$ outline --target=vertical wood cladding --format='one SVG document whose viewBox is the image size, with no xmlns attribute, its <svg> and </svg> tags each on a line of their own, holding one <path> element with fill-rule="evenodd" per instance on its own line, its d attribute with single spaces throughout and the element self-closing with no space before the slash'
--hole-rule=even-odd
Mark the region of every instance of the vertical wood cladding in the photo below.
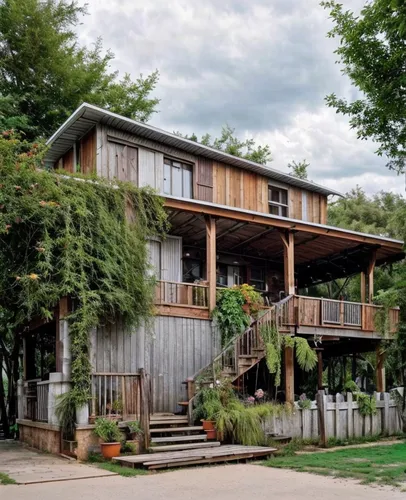
<svg viewBox="0 0 406 500">
<path fill-rule="evenodd" d="M 96 173 L 96 128 L 94 128 L 80 140 L 80 169 L 81 173 L 86 174 Z"/>
<path fill-rule="evenodd" d="M 198 157 L 195 168 L 194 196 L 194 198 L 202 201 L 213 202 L 213 161 L 202 157 Z"/>
<path fill-rule="evenodd" d="M 58 168 L 62 168 L 68 172 L 72 173 L 75 171 L 74 158 L 74 151 L 72 147 L 62 158 L 62 165 L 56 167 Z"/>
</svg>

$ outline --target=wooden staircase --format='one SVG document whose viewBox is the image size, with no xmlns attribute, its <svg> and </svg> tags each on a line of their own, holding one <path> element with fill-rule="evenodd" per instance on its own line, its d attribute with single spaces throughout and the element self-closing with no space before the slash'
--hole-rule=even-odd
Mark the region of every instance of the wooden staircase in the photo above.
<svg viewBox="0 0 406 500">
<path fill-rule="evenodd" d="M 194 380 L 199 375 L 210 367 L 212 367 L 212 373 L 220 373 L 223 377 L 227 377 L 234 381 L 238 379 L 245 373 L 258 363 L 265 357 L 265 347 L 261 335 L 261 329 L 268 326 L 278 328 L 279 333 L 290 334 L 289 320 L 292 316 L 293 300 L 293 296 L 289 296 L 264 311 L 257 320 L 256 320 L 240 335 L 232 340 L 214 360 L 209 366 L 204 368 L 194 375 L 189 381 Z"/>
<path fill-rule="evenodd" d="M 187 415 L 161 414 L 153 414 L 150 418 L 150 425 L 151 445 L 149 449 L 151 453 L 186 450 L 213 447 L 221 445 L 218 441 L 208 441 L 206 433 L 201 426 L 188 425 L 189 423 Z"/>
</svg>

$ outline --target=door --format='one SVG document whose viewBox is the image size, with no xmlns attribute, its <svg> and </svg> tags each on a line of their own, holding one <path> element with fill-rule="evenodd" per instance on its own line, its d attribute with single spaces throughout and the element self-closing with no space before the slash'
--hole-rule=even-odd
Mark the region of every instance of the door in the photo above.
<svg viewBox="0 0 406 500">
<path fill-rule="evenodd" d="M 228 284 L 227 282 L 228 287 L 231 287 L 235 285 L 239 285 L 243 284 L 242 270 L 241 267 L 237 266 L 228 266 Z"/>
</svg>

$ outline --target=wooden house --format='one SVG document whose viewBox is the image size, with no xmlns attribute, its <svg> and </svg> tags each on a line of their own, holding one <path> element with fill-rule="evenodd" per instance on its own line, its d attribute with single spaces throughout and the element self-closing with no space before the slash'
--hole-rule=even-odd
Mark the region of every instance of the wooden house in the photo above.
<svg viewBox="0 0 406 500">
<path fill-rule="evenodd" d="M 228 366 L 222 353 L 216 328 L 210 317 L 216 303 L 216 288 L 249 283 L 263 294 L 265 305 L 276 314 L 280 329 L 288 334 L 323 339 L 323 351 L 318 351 L 322 369 L 323 357 L 375 350 L 383 337 L 375 325 L 374 319 L 377 308 L 372 302 L 374 291 L 374 268 L 404 259 L 402 241 L 342 229 L 327 225 L 328 196 L 342 196 L 338 192 L 322 186 L 217 150 L 88 104 L 82 104 L 48 141 L 49 149 L 46 158 L 48 166 L 72 172 L 93 173 L 106 178 L 130 181 L 139 186 L 153 186 L 164 198 L 171 225 L 169 238 L 149 242 L 151 261 L 155 266 L 158 283 L 156 290 L 157 313 L 151 333 L 142 329 L 130 335 L 119 324 L 105 325 L 90 333 L 93 374 L 93 397 L 91 406 L 77 420 L 86 430 L 90 414 L 100 415 L 119 397 L 125 405 L 124 414 L 137 415 L 137 398 L 128 387 L 136 385 L 141 368 L 148 373 L 151 381 L 152 413 L 179 412 L 178 402 L 187 400 L 186 390 L 192 391 L 193 376 L 216 359 L 237 380 L 259 362 L 261 355 L 255 328 L 228 348 Z M 29 393 L 37 384 L 35 419 L 51 432 L 58 433 L 57 420 L 52 410 L 53 398 L 47 384 L 56 384 L 61 393 L 69 380 L 70 360 L 69 334 L 64 319 L 70 304 L 63 300 L 53 323 L 32 328 L 25 341 L 25 354 L 46 336 L 56 355 L 54 370 L 48 382 L 39 381 L 41 374 L 27 358 L 25 377 L 20 389 L 21 403 L 20 426 L 26 436 L 30 436 Z M 307 296 L 309 286 L 357 274 L 361 274 L 361 303 Z M 295 392 L 294 362 L 292 348 L 285 351 L 284 378 L 286 401 L 293 401 Z M 384 391 L 384 369 L 380 359 L 377 376 L 378 390 Z M 398 310 L 390 310 L 392 332 L 396 329 Z"/>
</svg>

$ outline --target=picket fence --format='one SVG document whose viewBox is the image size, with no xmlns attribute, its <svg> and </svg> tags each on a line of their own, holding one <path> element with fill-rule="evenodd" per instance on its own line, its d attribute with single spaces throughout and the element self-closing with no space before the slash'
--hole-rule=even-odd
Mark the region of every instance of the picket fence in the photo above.
<svg viewBox="0 0 406 500">
<path fill-rule="evenodd" d="M 335 396 L 325 395 L 324 408 L 325 429 L 327 438 L 347 439 L 380 435 L 389 436 L 399 434 L 402 430 L 402 423 L 396 403 L 391 399 L 389 393 L 375 393 L 377 414 L 364 416 L 360 414 L 358 405 L 352 393 L 347 393 L 344 397 L 341 393 Z M 311 409 L 301 409 L 295 406 L 294 412 L 271 417 L 264 422 L 264 432 L 269 435 L 281 435 L 305 439 L 316 439 L 320 438 L 318 409 L 316 402 L 312 402 Z"/>
</svg>

